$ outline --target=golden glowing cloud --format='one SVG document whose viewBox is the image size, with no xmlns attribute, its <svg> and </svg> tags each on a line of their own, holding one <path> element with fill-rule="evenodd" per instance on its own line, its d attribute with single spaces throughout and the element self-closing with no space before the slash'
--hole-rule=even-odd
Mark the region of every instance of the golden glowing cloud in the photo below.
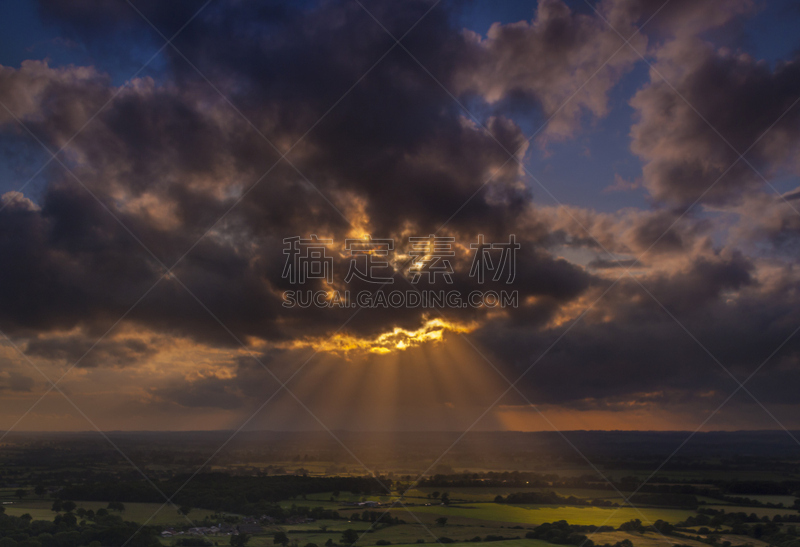
<svg viewBox="0 0 800 547">
<path fill-rule="evenodd" d="M 447 321 L 438 319 L 429 319 L 419 328 L 415 330 L 409 330 L 398 327 L 372 338 L 361 338 L 346 334 L 338 334 L 330 338 L 307 339 L 290 343 L 292 348 L 311 347 L 316 351 L 338 353 L 349 353 L 355 351 L 384 354 L 394 351 L 400 351 L 427 343 L 433 343 L 442 341 L 445 332 L 466 333 L 477 329 L 477 323 L 461 324 Z"/>
</svg>

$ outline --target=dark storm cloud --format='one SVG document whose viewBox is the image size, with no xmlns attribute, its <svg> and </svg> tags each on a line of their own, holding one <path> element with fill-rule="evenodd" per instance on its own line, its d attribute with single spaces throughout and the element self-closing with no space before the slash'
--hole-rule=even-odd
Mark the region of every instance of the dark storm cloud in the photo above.
<svg viewBox="0 0 800 547">
<path fill-rule="evenodd" d="M 128 85 L 60 155 L 101 204 L 55 161 L 46 171 L 49 186 L 36 204 L 17 193 L 6 194 L 0 217 L 0 259 L 15 267 L 0 269 L 0 329 L 28 338 L 28 353 L 56 361 L 73 362 L 147 291 L 159 282 L 127 317 L 126 323 L 166 335 L 184 336 L 207 345 L 235 347 L 253 337 L 281 343 L 332 334 L 354 311 L 281 308 L 281 291 L 294 287 L 283 279 L 283 238 L 316 234 L 342 240 L 358 228 L 399 241 L 439 230 L 466 245 L 482 234 L 499 243 L 515 232 L 520 243 L 515 284 L 524 306 L 489 321 L 485 309 L 446 310 L 448 320 L 481 322 L 477 335 L 504 366 L 524 367 L 571 325 L 564 309 L 589 304 L 610 283 L 599 275 L 613 263 L 606 257 L 597 258 L 585 269 L 556 255 L 561 246 L 638 255 L 654 244 L 643 282 L 654 295 L 738 371 L 769 353 L 800 320 L 789 274 L 783 286 L 761 284 L 755 259 L 710 244 L 708 223 L 691 215 L 667 232 L 681 211 L 738 157 L 678 96 L 655 76 L 631 101 L 639 117 L 632 130 L 633 150 L 645 162 L 643 183 L 656 200 L 676 207 L 609 215 L 563 208 L 556 212 L 539 210 L 515 159 L 507 162 L 509 150 L 523 158 L 528 144 L 519 126 L 505 114 L 516 100 L 542 119 L 557 114 L 545 137 L 564 139 L 576 134 L 587 115 L 597 119 L 608 113 L 608 94 L 639 57 L 623 41 L 593 13 L 575 14 L 559 1 L 546 0 L 530 22 L 494 26 L 484 38 L 454 27 L 447 6 L 437 6 L 403 41 L 435 79 L 398 46 L 375 64 L 394 42 L 356 2 L 333 2 L 299 8 L 287 3 L 212 2 L 174 42 L 183 55 L 167 47 L 161 69 Z M 561 403 L 670 390 L 675 393 L 723 389 L 726 379 L 690 338 L 631 280 L 625 279 L 556 348 L 527 384 L 540 400 Z M 742 152 L 769 127 L 800 92 L 796 63 L 772 69 L 744 56 L 716 50 L 694 36 L 748 9 L 748 2 L 732 2 L 729 11 L 675 0 L 654 21 L 656 67 Z M 65 144 L 116 91 L 100 70 L 27 61 L 19 69 L 0 69 L 0 99 L 53 150 Z M 113 51 L 144 43 L 160 48 L 159 35 L 126 3 L 41 1 L 43 14 L 92 52 L 109 42 Z M 263 373 L 237 362 L 230 377 L 208 376 L 151 390 L 152 398 L 188 407 L 238 408 L 265 392 Z M 797 110 L 790 112 L 748 155 L 765 174 L 796 167 Z M 349 322 L 345 332 L 369 338 L 395 327 L 418 328 L 421 310 L 364 310 Z M 365 3 L 395 37 L 403 35 L 430 7 L 429 2 Z M 169 38 L 201 5 L 197 2 L 165 3 L 154 0 L 135 4 Z M 96 347 L 85 366 L 128 365 L 153 355 L 146 343 L 113 340 Z M 601 3 L 599 9 L 626 37 L 662 3 L 620 0 Z M 761 184 L 741 163 L 708 196 L 717 203 L 733 202 Z M 461 110 L 439 83 L 465 101 L 482 100 L 490 113 L 477 122 Z M 1 110 L 2 130 L 26 138 L 11 116 Z M 183 54 L 236 105 L 234 109 L 196 72 Z M 452 288 L 465 293 L 478 287 L 462 274 Z M 350 259 L 336 254 L 334 272 L 342 280 Z M 595 72 L 595 78 L 562 110 L 559 106 Z M 632 43 L 643 52 L 650 40 L 639 33 Z M 469 258 L 459 254 L 455 267 L 468 272 Z M 171 277 L 163 272 L 188 251 Z M 399 278 L 386 290 L 411 288 Z M 303 136 L 285 161 L 272 165 Z M 779 362 L 791 377 L 791 359 Z M 314 281 L 303 289 L 327 288 Z"/>
<path fill-rule="evenodd" d="M 610 13 L 622 12 L 621 17 L 628 17 L 640 23 L 647 21 L 645 32 L 660 39 L 678 36 L 693 36 L 709 29 L 719 27 L 737 17 L 752 15 L 757 6 L 753 0 L 727 0 L 723 2 L 696 2 L 692 0 L 671 0 L 667 3 L 663 0 L 620 0 L 614 3 Z"/>
<path fill-rule="evenodd" d="M 46 359 L 60 362 L 69 366 L 79 359 L 82 367 L 135 365 L 156 353 L 158 348 L 151 341 L 134 339 L 116 341 L 106 339 L 96 344 L 95 338 L 78 335 L 52 339 L 34 339 L 29 342 L 25 350 L 28 355 L 42 357 Z"/>
<path fill-rule="evenodd" d="M 627 259 L 619 260 L 601 259 L 599 258 L 592 261 L 586 266 L 591 269 L 601 269 L 630 268 L 634 266 L 638 263 L 635 259 Z"/>
<path fill-rule="evenodd" d="M 172 265 L 279 157 L 258 132 L 287 149 L 392 45 L 384 31 L 357 4 L 327 4 L 311 11 L 233 3 L 204 12 L 181 36 L 176 45 L 237 104 L 248 120 L 242 119 L 176 52 L 169 50 L 171 85 L 160 86 L 145 78 L 126 87 L 69 146 L 78 161 L 68 163 L 78 178 L 102 200 L 102 206 L 57 164 L 39 211 L 9 205 L 0 215 L 7 226 L 4 255 L 13 258 L 18 267 L 5 271 L 2 322 L 6 330 L 80 327 L 101 333 L 110 318 L 118 317 L 158 280 L 163 264 Z M 464 117 L 450 97 L 399 47 L 387 56 L 310 134 L 290 157 L 302 174 L 283 161 L 180 263 L 175 273 L 238 338 L 253 336 L 276 340 L 325 334 L 344 322 L 351 312 L 320 313 L 310 310 L 287 315 L 280 307 L 282 238 L 312 232 L 333 235 L 340 243 L 350 227 L 336 208 L 357 222 L 364 215 L 376 237 L 433 233 L 466 203 L 448 226 L 448 233 L 473 239 L 479 232 L 496 241 L 505 240 L 530 213 L 530 194 L 520 182 L 518 166 L 507 155 L 526 144 L 519 127 L 501 116 L 484 120 L 488 131 Z M 53 69 L 42 63 L 30 63 L 16 70 L 4 69 L 4 100 L 50 147 L 57 148 L 75 133 L 114 92 L 94 69 Z M 221 344 L 237 343 L 172 277 L 162 280 L 128 318 L 147 327 Z M 463 38 L 442 9 L 430 12 L 408 38 L 408 47 L 448 86 L 464 50 Z M 546 294 L 558 301 L 575 297 L 589 282 L 580 269 L 537 250 L 539 232 L 524 241 L 532 261 L 528 270 L 521 266 L 522 294 Z M 153 32 L 125 6 L 45 2 L 42 9 L 72 32 L 75 39 L 106 38 L 115 20 Z M 417 309 L 400 312 L 364 312 L 348 328 L 373 335 L 390 325 L 410 326 L 420 321 Z M 428 3 L 406 3 L 402 9 L 371 6 L 392 32 L 402 34 L 427 11 Z M 139 6 L 158 28 L 172 27 L 179 16 L 160 2 Z M 104 208 L 108 207 L 155 256 L 150 256 Z M 62 349 L 76 359 L 81 349 L 67 342 Z M 307 177 L 335 206 L 330 205 L 303 179 Z M 346 272 L 346 262 L 337 258 L 337 272 Z"/>
<path fill-rule="evenodd" d="M 227 410 L 238 409 L 245 406 L 246 401 L 235 380 L 222 379 L 215 377 L 208 377 L 189 382 L 180 382 L 169 386 L 154 388 L 151 392 L 152 396 L 161 402 L 188 408 L 215 408 Z"/>
<path fill-rule="evenodd" d="M 35 384 L 34 379 L 26 375 L 13 371 L 9 371 L 8 373 L 0 375 L 0 391 L 6 390 L 19 393 L 27 393 L 32 391 Z"/>
<path fill-rule="evenodd" d="M 618 265 L 629 257 L 615 257 L 608 254 L 632 255 L 639 259 L 638 266 L 643 267 L 653 260 L 671 260 L 682 257 L 690 258 L 700 251 L 705 252 L 712 250 L 708 235 L 714 225 L 709 221 L 695 214 L 669 209 L 639 210 L 628 209 L 612 214 L 566 206 L 546 211 L 541 221 L 551 230 L 546 239 L 548 245 L 588 249 L 603 255 L 594 264 L 602 264 L 607 261 Z"/>
<path fill-rule="evenodd" d="M 800 93 L 800 66 L 796 60 L 778 65 L 775 69 L 744 54 L 715 50 L 712 45 L 692 37 L 671 42 L 658 52 L 655 67 L 670 83 L 666 83 L 654 72 L 651 82 L 630 100 L 640 119 L 632 128 L 633 150 L 645 161 L 644 174 L 645 185 L 655 198 L 672 204 L 687 205 L 703 196 L 703 203 L 738 203 L 744 195 L 764 188 L 765 183 L 744 160 L 734 164 L 741 153 L 748 151 L 746 158 L 767 180 L 782 172 L 798 172 L 797 143 L 800 136 L 800 110 L 791 107 Z"/>
<path fill-rule="evenodd" d="M 276 361 L 275 357 L 291 354 L 281 350 L 272 350 L 268 352 L 243 356 L 230 363 L 232 375 L 224 377 L 210 375 L 179 381 L 173 381 L 166 385 L 149 389 L 149 393 L 159 404 L 172 405 L 189 408 L 216 408 L 228 410 L 248 407 L 254 403 L 260 404 L 282 388 L 278 380 L 264 368 L 266 367 L 283 382 L 287 382 L 293 370 L 280 360 Z M 297 362 L 301 363 L 309 359 L 313 352 L 306 350 L 291 353 Z"/>
<path fill-rule="evenodd" d="M 670 254 L 690 251 L 697 238 L 708 230 L 708 223 L 700 221 L 684 222 L 682 226 L 676 228 L 675 224 L 681 219 L 681 215 L 675 211 L 667 210 L 661 210 L 653 213 L 641 216 L 633 226 L 631 232 L 633 247 L 641 252 L 646 250 L 658 254 Z"/>
<path fill-rule="evenodd" d="M 719 403 L 738 385 L 714 358 L 743 382 L 800 324 L 796 297 L 780 301 L 788 287 L 773 287 L 765 294 L 759 291 L 750 275 L 750 265 L 741 257 L 734 256 L 727 259 L 701 260 L 686 271 L 668 278 L 641 281 L 652 296 L 630 279 L 624 279 L 604 297 L 608 302 L 590 311 L 525 377 L 520 386 L 530 399 L 553 404 L 578 404 L 592 400 L 636 401 L 656 392 L 670 393 L 670 399 L 686 393 L 706 393 Z M 526 324 L 514 325 L 510 322 L 495 322 L 475 333 L 499 363 L 513 363 L 508 375 L 513 380 L 539 358 L 572 324 L 545 331 L 530 330 Z M 791 339 L 754 379 L 754 385 L 760 386 L 758 396 L 764 403 L 789 401 L 785 388 L 772 393 L 766 387 L 795 374 L 800 348 L 800 340 Z M 734 292 L 742 292 L 736 300 L 724 297 Z M 664 311 L 662 304 L 675 318 Z"/>
</svg>

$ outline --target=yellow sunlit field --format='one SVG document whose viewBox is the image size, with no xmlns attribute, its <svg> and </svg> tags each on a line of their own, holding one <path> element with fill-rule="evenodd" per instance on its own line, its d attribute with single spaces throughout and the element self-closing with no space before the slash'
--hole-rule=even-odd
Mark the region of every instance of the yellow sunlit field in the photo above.
<svg viewBox="0 0 800 547">
<path fill-rule="evenodd" d="M 476 503 L 447 507 L 442 505 L 416 506 L 410 509 L 415 513 L 421 514 L 426 513 L 441 516 L 452 516 L 472 519 L 533 525 L 562 520 L 567 520 L 570 524 L 587 525 L 604 525 L 617 526 L 630 520 L 639 519 L 648 524 L 660 520 L 676 522 L 695 514 L 693 511 L 672 509 L 658 509 L 646 508 L 636 509 L 628 507 L 612 508 L 555 506 L 523 506 L 488 503 Z"/>
</svg>

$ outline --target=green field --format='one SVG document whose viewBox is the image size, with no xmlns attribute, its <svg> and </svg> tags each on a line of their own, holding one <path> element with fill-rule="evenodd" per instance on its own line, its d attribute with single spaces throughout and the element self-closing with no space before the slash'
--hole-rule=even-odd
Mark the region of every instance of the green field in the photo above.
<svg viewBox="0 0 800 547">
<path fill-rule="evenodd" d="M 526 492 L 554 492 L 564 497 L 572 496 L 583 499 L 621 499 L 620 495 L 613 490 L 569 488 L 548 488 L 514 487 L 480 488 L 450 488 L 446 489 L 451 499 L 475 502 L 485 501 L 486 502 L 493 501 L 497 495 L 505 496 L 511 493 Z M 408 501 L 428 500 L 428 495 L 436 491 L 443 492 L 445 489 L 424 487 L 411 490 L 405 495 Z"/>
<path fill-rule="evenodd" d="M 354 494 L 350 492 L 341 492 L 335 499 L 336 502 L 355 502 L 371 500 L 372 501 L 381 501 L 385 502 L 396 498 L 396 496 L 382 495 L 374 495 Z M 297 499 L 293 500 L 299 505 L 301 502 L 314 500 L 321 501 L 329 501 L 332 496 L 333 492 L 326 492 L 324 493 L 308 494 L 305 500 L 301 499 Z"/>
<path fill-rule="evenodd" d="M 466 544 L 468 539 L 478 536 L 484 537 L 488 534 L 495 534 L 509 536 L 524 536 L 524 530 L 494 529 L 495 528 L 437 526 L 429 527 L 407 524 L 378 529 L 366 534 L 356 544 L 362 546 L 374 545 L 379 540 L 390 541 L 392 546 L 399 545 L 418 546 L 417 540 L 421 540 L 428 544 L 435 543 L 437 538 L 442 536 L 454 539 L 461 544 Z M 290 540 L 297 540 L 301 547 L 307 543 L 314 543 L 321 546 L 329 539 L 338 542 L 341 536 L 341 532 L 335 533 L 329 531 L 305 534 L 289 534 Z M 518 546 L 533 547 L 551 547 L 547 542 L 537 540 L 520 539 L 516 540 L 507 540 L 490 543 L 494 547 L 514 547 Z M 253 536 L 247 547 L 273 547 L 272 534 Z M 364 526 L 352 526 L 354 530 L 365 531 Z M 220 546 L 226 538 L 219 538 Z M 475 545 L 469 541 L 469 545 Z"/>
<path fill-rule="evenodd" d="M 551 547 L 554 545 L 541 540 L 529 539 L 520 539 L 518 540 L 507 540 L 492 542 L 489 544 L 493 547 Z M 450 544 L 453 547 L 474 547 L 476 543 L 466 542 L 457 542 Z M 400 544 L 395 547 L 418 547 L 418 544 Z M 433 543 L 432 538 L 431 541 L 426 541 L 426 543 Z"/>
<path fill-rule="evenodd" d="M 142 523 L 151 518 L 147 524 L 154 525 L 189 524 L 186 518 L 178 514 L 175 508 L 168 506 L 161 508 L 161 504 L 151 503 L 125 503 L 126 510 L 120 514 L 125 520 Z M 3 505 L 7 514 L 14 516 L 20 516 L 26 513 L 30 514 L 34 520 L 47 520 L 52 521 L 56 514 L 50 510 L 53 501 L 40 500 L 42 501 L 28 501 L 16 502 L 10 505 Z M 75 503 L 84 509 L 96 511 L 107 506 L 107 502 L 99 502 L 84 501 Z M 206 516 L 212 515 L 213 511 L 198 509 L 193 509 L 188 516 L 191 521 L 201 520 Z"/>
<path fill-rule="evenodd" d="M 692 547 L 707 547 L 709 544 L 694 540 L 682 538 L 666 538 L 655 532 L 648 532 L 643 534 L 637 533 L 620 532 L 604 532 L 593 534 L 587 534 L 591 540 L 598 544 L 613 544 L 623 540 L 628 539 L 632 541 L 636 547 L 669 547 L 675 543 L 678 543 Z M 736 545 L 747 542 L 743 539 L 739 537 L 739 541 L 733 542 Z"/>
<path fill-rule="evenodd" d="M 648 533 L 644 534 L 620 532 L 608 532 L 592 535 L 591 539 L 596 543 L 615 543 L 624 539 L 630 539 L 636 547 L 669 547 L 674 543 L 670 540 L 665 541 L 663 537 L 655 533 Z M 377 534 L 367 534 L 355 545 L 364 546 L 374 545 L 380 539 L 391 541 L 393 547 L 419 547 L 420 543 L 416 543 L 415 537 L 424 540 L 425 544 L 435 543 L 435 539 L 428 531 L 423 534 L 410 535 L 404 543 L 403 536 L 398 534 L 388 535 L 382 537 Z M 496 541 L 488 543 L 491 547 L 553 547 L 553 544 L 540 540 L 522 538 L 508 540 Z M 302 537 L 300 545 L 310 542 L 322 546 L 328 537 L 336 541 L 339 536 L 312 535 Z M 250 547 L 272 547 L 272 538 L 267 535 L 251 538 Z M 458 540 L 450 545 L 454 547 L 474 547 L 475 543 L 467 541 L 457 541 L 466 537 L 454 535 L 445 530 L 441 535 Z M 681 539 L 681 543 L 693 547 L 706 547 L 707 544 L 695 540 Z M 441 529 L 435 528 L 430 531 L 438 535 Z M 750 541 L 756 547 L 761 547 L 762 543 L 756 544 Z M 740 537 L 738 542 L 734 542 L 734 545 L 742 543 Z M 393 528 L 408 528 L 406 525 Z M 511 535 L 512 530 L 507 532 L 506 536 Z"/>
<path fill-rule="evenodd" d="M 448 507 L 440 505 L 422 506 L 409 508 L 416 514 L 432 513 L 443 516 L 452 516 L 489 521 L 539 525 L 541 523 L 565 520 L 571 524 L 587 525 L 591 524 L 616 526 L 633 519 L 639 519 L 646 523 L 651 523 L 660 519 L 673 523 L 681 521 L 697 513 L 688 510 L 647 508 L 635 509 L 629 507 L 609 508 L 562 506 L 520 505 L 510 505 L 490 503 L 476 503 Z"/>
</svg>

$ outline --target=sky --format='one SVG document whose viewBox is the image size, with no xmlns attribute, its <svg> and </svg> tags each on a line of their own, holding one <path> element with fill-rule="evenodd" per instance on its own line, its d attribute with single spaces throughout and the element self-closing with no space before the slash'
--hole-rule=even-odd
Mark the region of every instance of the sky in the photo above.
<svg viewBox="0 0 800 547">
<path fill-rule="evenodd" d="M 0 3 L 0 430 L 344 429 L 382 431 L 453 430 L 723 430 L 800 428 L 800 206 L 800 6 L 789 0 L 432 1 L 328 0 L 295 2 L 38 0 Z M 449 291 L 455 299 L 432 306 L 412 306 L 406 299 L 425 291 Z M 322 275 L 304 267 L 312 235 L 321 239 Z M 469 294 L 513 294 L 502 306 Z M 392 291 L 407 298 L 399 305 L 376 305 Z M 488 267 L 486 279 L 476 277 L 477 264 Z M 302 306 L 310 291 L 318 300 Z"/>
</svg>

